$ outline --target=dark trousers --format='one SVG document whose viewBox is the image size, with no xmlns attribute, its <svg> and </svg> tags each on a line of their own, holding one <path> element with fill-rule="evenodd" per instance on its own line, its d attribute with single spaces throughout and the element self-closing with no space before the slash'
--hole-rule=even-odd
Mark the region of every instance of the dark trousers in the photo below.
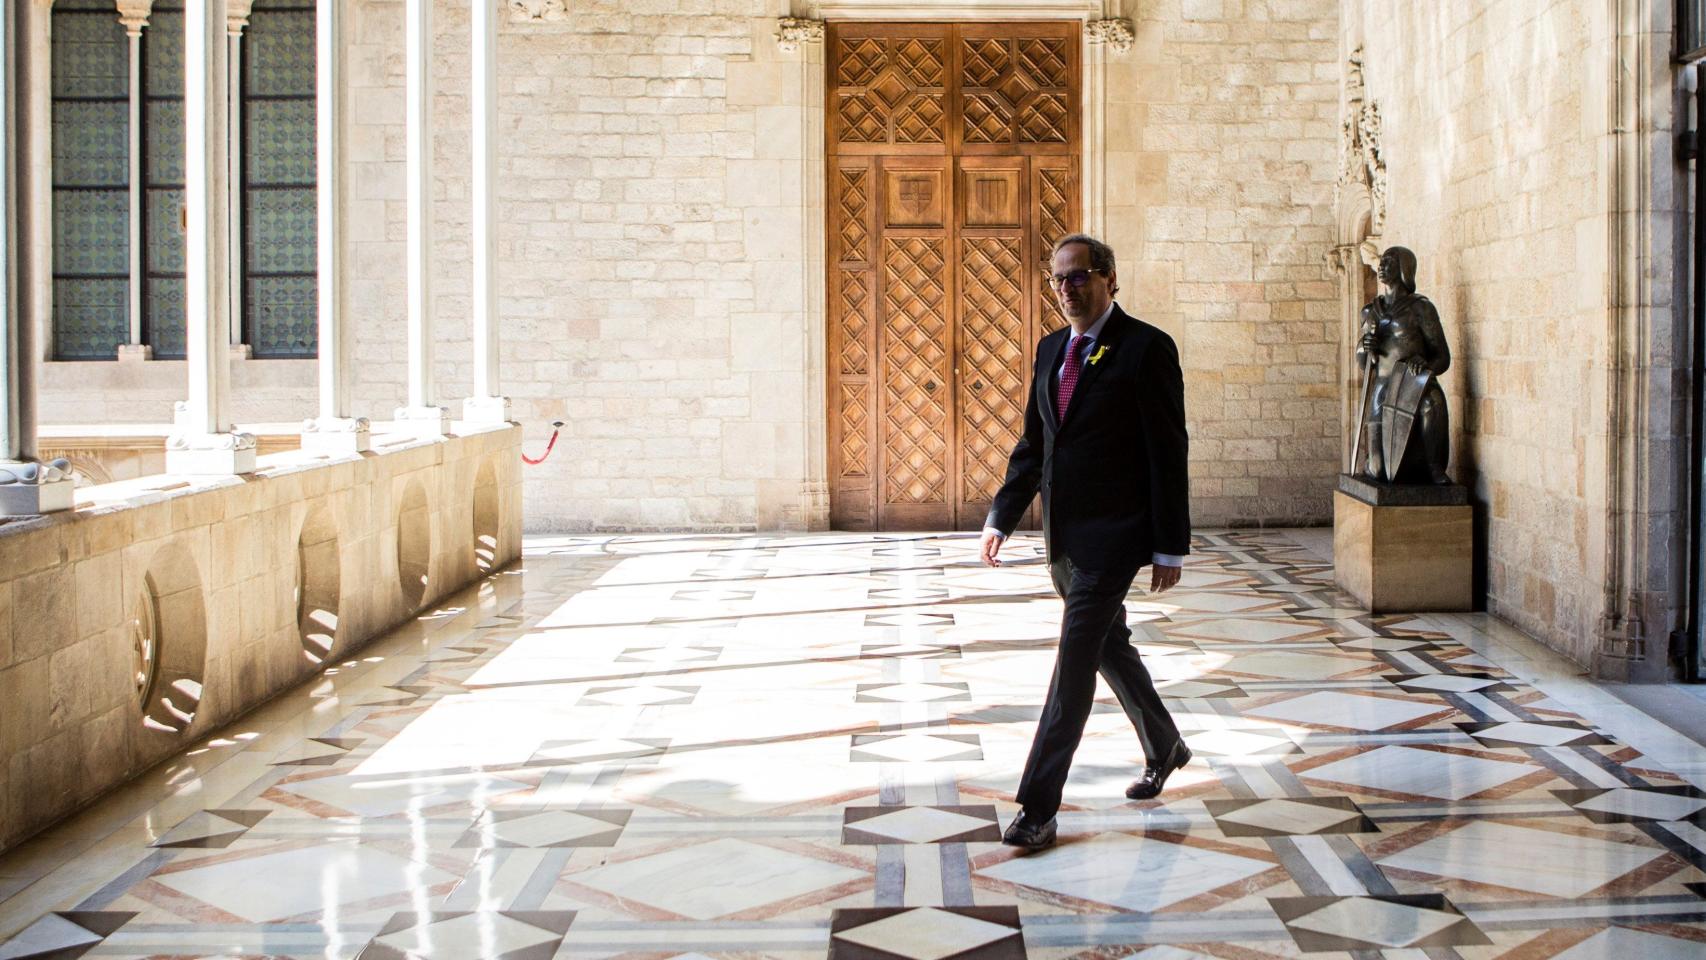
<svg viewBox="0 0 1706 960">
<path fill-rule="evenodd" d="M 1050 569 L 1056 591 L 1065 601 L 1056 665 L 1016 799 L 1028 815 L 1044 821 L 1057 812 L 1072 759 L 1093 706 L 1098 672 L 1107 681 L 1134 727 L 1146 757 L 1152 762 L 1163 762 L 1181 738 L 1131 640 L 1124 601 L 1137 570 L 1108 573 L 1078 568 L 1063 557 L 1051 561 Z"/>
</svg>

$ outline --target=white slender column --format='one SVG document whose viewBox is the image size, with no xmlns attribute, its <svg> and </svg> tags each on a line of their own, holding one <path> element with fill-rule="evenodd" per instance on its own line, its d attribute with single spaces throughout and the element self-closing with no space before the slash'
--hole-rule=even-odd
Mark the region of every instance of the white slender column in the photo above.
<svg viewBox="0 0 1706 960">
<path fill-rule="evenodd" d="M 407 406 L 396 410 L 397 430 L 422 435 L 443 435 L 449 428 L 449 411 L 436 403 L 433 365 L 435 327 L 431 284 L 432 256 L 432 183 L 431 74 L 432 0 L 406 0 L 405 4 L 407 267 L 407 353 L 408 357 Z"/>
<path fill-rule="evenodd" d="M 218 475 L 249 473 L 255 469 L 256 445 L 254 435 L 235 432 L 228 418 L 230 354 L 226 316 L 229 264 L 225 236 L 228 197 L 226 155 L 226 0 L 186 0 L 184 57 L 185 205 L 187 225 L 185 240 L 188 400 L 180 405 L 174 430 L 167 442 L 167 470 L 171 473 Z"/>
<path fill-rule="evenodd" d="M 17 167 L 19 144 L 15 89 L 16 9 L 8 5 L 0 19 L 0 130 L 0 375 L 5 379 L 0 392 L 0 516 L 31 515 L 69 509 L 73 504 L 68 462 L 60 460 L 44 464 L 35 461 L 35 390 L 31 373 L 36 362 L 33 331 L 23 312 L 19 284 L 18 211 L 26 205 L 19 202 Z M 31 14 L 45 17 L 45 9 L 37 8 Z"/>
<path fill-rule="evenodd" d="M 472 234 L 472 289 L 473 395 L 464 401 L 464 418 L 469 421 L 497 422 L 509 420 L 508 399 L 499 394 L 500 348 L 497 285 L 497 253 L 495 189 L 497 126 L 497 4 L 487 0 L 471 0 L 471 49 L 472 179 L 471 208 Z"/>
<path fill-rule="evenodd" d="M 243 341 L 243 295 L 241 278 L 242 250 L 242 151 L 241 68 L 242 33 L 247 24 L 253 0 L 227 0 L 228 115 L 228 181 L 231 198 L 228 207 L 227 244 L 231 281 L 228 285 L 227 310 L 232 356 L 246 358 L 251 355 L 250 347 Z"/>
<path fill-rule="evenodd" d="M 153 0 L 119 0 L 117 7 L 120 19 L 126 30 L 129 47 L 129 230 L 128 342 L 118 347 L 117 358 L 122 361 L 152 359 L 152 348 L 142 341 L 144 272 L 143 226 L 144 208 L 143 167 L 143 135 L 141 49 L 142 36 L 151 12 Z"/>
<path fill-rule="evenodd" d="M 349 416 L 348 360 L 344 318 L 344 279 L 339 267 L 343 230 L 343 139 L 342 2 L 320 2 L 316 14 L 316 98 L 317 270 L 318 324 L 317 348 L 319 416 L 304 423 L 302 449 L 321 454 L 354 454 L 371 449 L 369 420 Z"/>
</svg>

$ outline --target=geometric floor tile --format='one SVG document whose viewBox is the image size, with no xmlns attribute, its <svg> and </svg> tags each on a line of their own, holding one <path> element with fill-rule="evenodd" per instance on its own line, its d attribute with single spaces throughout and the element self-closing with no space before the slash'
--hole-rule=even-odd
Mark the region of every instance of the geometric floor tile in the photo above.
<svg viewBox="0 0 1706 960">
<path fill-rule="evenodd" d="M 1373 750 L 1300 772 L 1303 779 L 1365 787 L 1389 793 L 1456 801 L 1464 799 L 1535 773 L 1541 769 L 1530 764 L 1404 746 L 1384 745 Z"/>
<path fill-rule="evenodd" d="M 696 662 L 716 660 L 721 652 L 721 647 L 685 646 L 683 647 L 638 647 L 628 648 L 614 658 L 614 662 Z"/>
<path fill-rule="evenodd" d="M 654 854 L 564 875 L 564 880 L 699 920 L 710 920 L 870 877 L 867 872 L 745 840 L 722 837 L 708 842 L 683 844 Z"/>
<path fill-rule="evenodd" d="M 176 848 L 198 848 L 211 849 L 228 847 L 273 811 L 263 810 L 201 810 L 186 818 L 150 845 L 155 847 Z"/>
<path fill-rule="evenodd" d="M 1278 756 L 1301 753 L 1302 749 L 1284 732 L 1268 728 L 1251 728 L 1247 729 L 1217 729 L 1194 732 L 1187 731 L 1183 734 L 1187 744 L 1192 751 L 1205 757 L 1229 758 Z"/>
<path fill-rule="evenodd" d="M 1665 849 L 1486 821 L 1471 821 L 1456 829 L 1380 859 L 1381 867 L 1463 880 L 1556 897 L 1579 898 L 1663 856 Z"/>
<path fill-rule="evenodd" d="M 574 810 L 510 810 L 488 811 L 454 843 L 453 847 L 505 848 L 512 847 L 535 848 L 614 847 L 632 813 L 629 809 L 579 809 Z"/>
<path fill-rule="evenodd" d="M 1451 708 L 1440 704 L 1422 704 L 1385 697 L 1359 695 L 1337 691 L 1319 691 L 1301 696 L 1244 710 L 1244 715 L 1262 718 L 1364 731 L 1381 730 L 1407 723 L 1432 715 L 1448 713 Z"/>
<path fill-rule="evenodd" d="M 921 806 L 845 807 L 841 842 L 845 845 L 885 844 L 920 844 L 1000 841 L 1002 834 L 994 805 L 968 806 Z"/>
<path fill-rule="evenodd" d="M 1441 673 L 1413 675 L 1387 675 L 1387 681 L 1407 691 L 1426 693 L 1480 693 L 1509 692 L 1514 689 L 1507 680 L 1484 673 Z"/>
<path fill-rule="evenodd" d="M 850 762 L 902 762 L 906 763 L 983 760 L 984 756 L 978 734 L 903 733 L 899 734 L 856 734 L 851 737 Z"/>
<path fill-rule="evenodd" d="M 965 701 L 971 700 L 968 684 L 963 682 L 906 682 L 894 683 L 857 684 L 855 703 L 895 702 L 907 703 L 916 702 Z"/>
<path fill-rule="evenodd" d="M 692 588 L 678 591 L 671 596 L 670 600 L 683 600 L 705 602 L 732 602 L 752 600 L 756 591 L 727 588 Z"/>
<path fill-rule="evenodd" d="M 1609 927 L 1558 954 L 1550 960 L 1698 960 L 1706 951 L 1706 941 L 1681 939 L 1659 933 L 1622 927 Z"/>
<path fill-rule="evenodd" d="M 1552 794 L 1567 803 L 1590 820 L 1603 824 L 1654 821 L 1671 821 L 1690 820 L 1698 825 L 1705 821 L 1706 793 L 1692 786 L 1673 786 L 1579 790 L 1552 790 Z"/>
<path fill-rule="evenodd" d="M 1407 637 L 1396 637 L 1374 636 L 1351 639 L 1334 640 L 1335 645 L 1343 649 L 1390 652 L 1428 652 L 1437 649 L 1436 645 L 1425 640 Z"/>
<path fill-rule="evenodd" d="M 900 907 L 836 909 L 831 916 L 830 960 L 947 960 L 1025 960 L 1026 954 L 1018 908 L 1010 906 L 978 907 Z"/>
<path fill-rule="evenodd" d="M 280 755 L 272 761 L 272 765 L 292 765 L 325 766 L 333 765 L 341 759 L 350 751 L 364 742 L 361 738 L 310 738 Z"/>
<path fill-rule="evenodd" d="M 1160 697 L 1177 699 L 1241 698 L 1248 697 L 1247 693 L 1235 683 L 1223 680 L 1176 679 L 1172 680 L 1159 681 L 1155 684 Z"/>
<path fill-rule="evenodd" d="M 961 645 L 949 643 L 903 642 L 893 643 L 867 643 L 861 647 L 860 658 L 941 659 L 960 659 L 962 655 Z"/>
<path fill-rule="evenodd" d="M 1496 722 L 1460 723 L 1454 724 L 1487 747 L 1500 748 L 1540 746 L 1544 747 L 1604 745 L 1610 741 L 1578 723 L 1567 721 L 1503 721 Z"/>
<path fill-rule="evenodd" d="M 1379 829 L 1349 797 L 1299 797 L 1291 798 L 1209 800 L 1204 803 L 1225 836 L 1232 837 L 1267 837 L 1309 835 L 1377 833 Z"/>
<path fill-rule="evenodd" d="M 680 705 L 692 703 L 700 687 L 694 686 L 656 685 L 637 683 L 631 686 L 602 686 L 588 688 L 579 702 L 580 705 L 610 705 L 643 706 Z"/>
<path fill-rule="evenodd" d="M 181 862 L 154 873 L 150 879 L 182 894 L 251 921 L 272 921 L 304 915 L 335 911 L 339 903 L 366 900 L 458 880 L 457 876 L 424 862 L 414 861 L 348 839 L 184 868 Z M 337 877 L 337 883 L 326 883 L 328 877 Z"/>
<path fill-rule="evenodd" d="M 667 752 L 671 741 L 667 738 L 625 738 L 598 740 L 546 740 L 527 761 L 528 765 L 564 765 L 649 759 L 656 764 L 655 758 Z"/>
<path fill-rule="evenodd" d="M 549 960 L 555 955 L 576 914 L 570 911 L 474 911 L 466 912 L 396 913 L 358 954 L 358 960 Z"/>
<path fill-rule="evenodd" d="M 909 627 L 940 627 L 953 626 L 955 622 L 955 615 L 951 613 L 929 613 L 904 611 L 893 613 L 872 613 L 867 615 L 864 621 L 865 627 L 882 626 Z"/>
<path fill-rule="evenodd" d="M 1263 678 L 1299 681 L 1324 680 L 1355 672 L 1366 671 L 1381 664 L 1351 658 L 1283 651 L 1272 651 L 1238 655 L 1216 668 L 1215 674 L 1238 674 Z"/>
<path fill-rule="evenodd" d="M 83 956 L 135 916 L 134 912 L 88 911 L 68 911 L 46 914 L 0 945 L 0 960 L 69 960 Z"/>
<path fill-rule="evenodd" d="M 1303 952 L 1398 949 L 1414 949 L 1491 944 L 1491 940 L 1440 894 L 1408 895 L 1270 898 L 1269 902 Z"/>
<path fill-rule="evenodd" d="M 360 816 L 376 818 L 407 812 L 416 812 L 454 804 L 488 804 L 497 795 L 529 789 L 531 785 L 490 774 L 477 773 L 448 776 L 394 777 L 339 775 L 280 783 L 275 790 L 309 799 L 333 808 Z"/>
<path fill-rule="evenodd" d="M 1041 856 L 1017 857 L 977 871 L 978 875 L 1137 912 L 1150 912 L 1276 868 L 1275 863 L 1191 845 L 1118 833 L 1107 833 L 1060 846 Z"/>
</svg>

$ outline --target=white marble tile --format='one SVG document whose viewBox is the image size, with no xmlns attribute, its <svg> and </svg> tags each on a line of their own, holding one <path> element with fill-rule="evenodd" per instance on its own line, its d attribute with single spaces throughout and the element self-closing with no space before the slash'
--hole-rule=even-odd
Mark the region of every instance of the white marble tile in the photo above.
<svg viewBox="0 0 1706 960">
<path fill-rule="evenodd" d="M 867 947 L 912 960 L 940 960 L 1014 935 L 1014 929 L 971 917 L 926 907 L 898 914 L 836 934 L 834 939 Z"/>
<path fill-rule="evenodd" d="M 377 942 L 401 951 L 418 960 L 497 960 L 501 955 L 558 940 L 561 935 L 495 912 L 480 911 L 432 923 L 420 924 L 376 938 Z"/>
<path fill-rule="evenodd" d="M 1368 787 L 1384 791 L 1454 800 L 1460 800 L 1534 773 L 1538 768 L 1528 763 L 1497 760 L 1402 746 L 1388 745 L 1299 773 L 1303 778 Z"/>
<path fill-rule="evenodd" d="M 1623 927 L 1611 927 L 1596 934 L 1556 955 L 1552 960 L 1698 960 L 1706 951 L 1706 947 L 1700 940 L 1685 940 L 1657 933 Z"/>
<path fill-rule="evenodd" d="M 1661 820 L 1679 820 L 1706 808 L 1706 800 L 1672 793 L 1660 793 L 1635 789 L 1616 789 L 1575 805 L 1578 809 Z"/>
<path fill-rule="evenodd" d="M 1381 866 L 1477 882 L 1558 897 L 1580 897 L 1666 854 L 1662 848 L 1623 843 L 1485 821 L 1473 821 L 1457 829 L 1381 859 Z"/>
<path fill-rule="evenodd" d="M 700 920 L 725 916 L 865 877 L 865 872 L 747 841 L 723 838 L 568 875 L 565 880 Z"/>
<path fill-rule="evenodd" d="M 1055 848 L 1038 855 L 1015 858 L 976 872 L 984 876 L 1135 911 L 1153 911 L 1272 869 L 1269 863 L 1206 849 L 1119 834 L 1104 834 Z"/>
<path fill-rule="evenodd" d="M 1281 798 L 1265 800 L 1259 803 L 1220 815 L 1218 819 L 1286 833 L 1311 834 L 1359 817 L 1355 811 L 1299 802 Z"/>
<path fill-rule="evenodd" d="M 1332 691 L 1322 691 L 1245 710 L 1249 716 L 1367 731 L 1381 730 L 1407 723 L 1432 715 L 1448 712 L 1450 708 L 1443 705 L 1430 705 L 1384 697 L 1359 695 Z"/>
<path fill-rule="evenodd" d="M 1290 926 L 1318 933 L 1376 943 L 1393 948 L 1404 947 L 1440 932 L 1464 919 L 1459 915 L 1364 897 L 1350 897 L 1291 921 Z"/>
<path fill-rule="evenodd" d="M 374 848 L 347 842 L 311 846 L 234 860 L 153 876 L 156 882 L 234 915 L 255 921 L 333 913 L 339 904 L 406 892 L 430 899 L 428 888 L 456 879 L 455 875 L 427 864 L 411 860 Z"/>
<path fill-rule="evenodd" d="M 905 809 L 850 823 L 849 828 L 891 837 L 913 843 L 930 843 L 945 837 L 961 834 L 988 825 L 988 821 L 951 811 L 928 807 L 909 807 Z"/>
</svg>

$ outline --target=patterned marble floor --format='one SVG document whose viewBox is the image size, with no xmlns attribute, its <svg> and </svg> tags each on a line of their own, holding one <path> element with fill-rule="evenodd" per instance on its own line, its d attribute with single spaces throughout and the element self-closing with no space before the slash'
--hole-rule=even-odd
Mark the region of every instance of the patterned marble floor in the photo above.
<svg viewBox="0 0 1706 960">
<path fill-rule="evenodd" d="M 1094 713 L 1068 788 L 1058 847 L 1025 857 L 997 843 L 1051 668 L 1058 613 L 1034 538 L 1014 540 L 999 571 L 977 566 L 973 536 L 535 538 L 525 560 L 61 827 L 0 860 L 0 957 L 703 958 L 1142 958 L 1146 960 L 1387 957 L 1438 960 L 1678 960 L 1706 956 L 1706 794 L 1487 657 L 1489 647 L 1430 618 L 1368 616 L 1331 588 L 1331 569 L 1292 532 L 1200 535 L 1180 588 L 1154 600 L 1135 590 L 1130 605 L 1142 652 L 1197 756 L 1157 802 L 1128 803 L 1121 793 L 1141 761 L 1134 735 L 1110 696 Z"/>
</svg>

